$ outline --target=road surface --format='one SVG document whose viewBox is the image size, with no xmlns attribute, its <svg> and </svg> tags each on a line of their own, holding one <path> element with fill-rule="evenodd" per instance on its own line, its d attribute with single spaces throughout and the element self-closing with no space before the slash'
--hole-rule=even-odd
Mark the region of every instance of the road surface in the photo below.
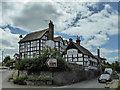
<svg viewBox="0 0 120 90">
<path fill-rule="evenodd" d="M 11 76 L 13 71 L 11 70 L 2 70 L 1 72 L 0 70 L 0 75 L 2 75 L 2 88 L 19 88 L 21 86 L 17 85 L 16 85 L 10 82 L 8 82 L 9 77 Z"/>
<path fill-rule="evenodd" d="M 60 87 L 63 88 L 104 88 L 106 84 L 104 83 L 98 83 L 98 77 L 90 80 L 86 80 L 79 83 L 74 84 L 65 86 Z"/>
<path fill-rule="evenodd" d="M 13 84 L 12 82 L 8 82 L 8 80 L 11 76 L 13 72 L 13 70 L 0 70 L 0 78 L 2 75 L 2 82 L 0 82 L 0 83 L 2 86 L 1 85 L 0 89 L 3 88 L 51 88 L 51 86 L 31 86 L 21 85 Z"/>
<path fill-rule="evenodd" d="M 98 79 L 97 81 L 98 78 L 98 77 L 90 80 L 82 81 L 82 82 L 70 85 L 58 87 L 57 88 L 104 88 L 105 86 L 105 84 L 98 83 Z M 45 86 L 44 87 L 42 86 L 25 86 L 23 85 L 24 86 L 13 84 L 12 82 L 8 82 L 8 79 L 11 75 L 13 71 L 11 70 L 9 70 L 5 71 L 0 71 L 0 77 L 2 73 L 2 88 L 41 88 L 41 87 L 43 88 L 47 86 Z M 47 88 L 53 88 L 51 87 L 47 87 Z M 57 87 L 53 87 L 54 88 L 55 88 Z"/>
</svg>

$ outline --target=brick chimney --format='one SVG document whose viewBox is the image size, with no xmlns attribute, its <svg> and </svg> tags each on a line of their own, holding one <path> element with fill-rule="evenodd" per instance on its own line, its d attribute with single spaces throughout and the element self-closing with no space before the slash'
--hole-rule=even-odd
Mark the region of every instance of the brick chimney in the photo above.
<svg viewBox="0 0 120 90">
<path fill-rule="evenodd" d="M 48 38 L 49 40 L 53 40 L 54 36 L 54 25 L 52 21 L 50 19 L 49 27 L 49 31 Z"/>
<path fill-rule="evenodd" d="M 69 43 L 72 42 L 72 38 L 69 38 Z"/>
<path fill-rule="evenodd" d="M 100 56 L 100 49 L 97 49 L 97 54 L 99 58 Z"/>
<path fill-rule="evenodd" d="M 72 38 L 69 38 L 69 40 L 68 44 L 70 44 L 72 42 Z"/>
<path fill-rule="evenodd" d="M 80 41 L 80 37 L 77 36 L 76 42 L 79 46 L 80 44 L 81 39 Z"/>
</svg>

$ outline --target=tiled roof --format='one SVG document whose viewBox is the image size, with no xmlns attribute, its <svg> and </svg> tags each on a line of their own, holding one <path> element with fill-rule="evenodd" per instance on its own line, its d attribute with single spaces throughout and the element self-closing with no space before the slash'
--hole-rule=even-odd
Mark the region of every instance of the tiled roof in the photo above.
<svg viewBox="0 0 120 90">
<path fill-rule="evenodd" d="M 84 46 L 78 45 L 78 44 L 73 42 L 73 43 L 82 53 L 86 55 L 93 56 L 93 55 L 90 51 L 83 47 Z"/>
<path fill-rule="evenodd" d="M 19 43 L 20 43 L 33 40 L 39 39 L 48 31 L 50 30 L 48 29 L 44 29 L 44 30 L 30 33 L 25 36 L 24 38 L 19 41 Z"/>
<path fill-rule="evenodd" d="M 86 55 L 88 55 L 92 57 L 94 57 L 94 55 L 88 50 L 82 46 L 77 44 L 78 43 L 74 43 L 72 40 L 71 43 L 70 41 L 66 49 L 70 48 L 70 45 L 74 45 L 80 52 Z M 63 54 L 64 54 L 64 53 L 63 52 Z"/>
</svg>

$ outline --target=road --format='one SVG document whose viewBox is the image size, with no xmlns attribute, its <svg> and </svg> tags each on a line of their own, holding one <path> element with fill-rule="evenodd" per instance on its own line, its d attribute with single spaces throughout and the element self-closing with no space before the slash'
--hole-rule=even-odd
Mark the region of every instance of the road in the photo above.
<svg viewBox="0 0 120 90">
<path fill-rule="evenodd" d="M 2 88 L 18 88 L 21 87 L 10 82 L 8 82 L 9 77 L 11 76 L 13 71 L 11 70 L 4 70 L 0 71 L 0 76 L 2 76 Z"/>
<path fill-rule="evenodd" d="M 3 86 L 0 86 L 0 89 L 3 88 L 51 88 L 51 86 L 31 86 L 21 85 L 13 84 L 12 82 L 8 82 L 8 80 L 11 76 L 13 72 L 13 70 L 0 70 L 0 77 L 2 77 L 2 82 L 1 80 L 0 85 L 1 85 Z M 55 88 L 54 86 L 53 88 Z"/>
<path fill-rule="evenodd" d="M 70 85 L 58 87 L 53 87 L 39 86 L 26 86 L 22 85 L 24 86 L 20 85 L 16 85 L 10 82 L 8 82 L 8 79 L 11 75 L 13 71 L 9 70 L 5 71 L 0 71 L 0 77 L 2 74 L 2 88 L 104 88 L 105 86 L 105 84 L 103 83 L 98 83 L 98 79 L 97 81 L 98 77 L 90 80 L 82 81 L 82 82 Z"/>
<path fill-rule="evenodd" d="M 59 87 L 62 88 L 104 88 L 105 86 L 105 84 L 103 83 L 98 83 L 98 77 L 90 80 L 86 80 L 79 83 L 65 86 Z"/>
</svg>

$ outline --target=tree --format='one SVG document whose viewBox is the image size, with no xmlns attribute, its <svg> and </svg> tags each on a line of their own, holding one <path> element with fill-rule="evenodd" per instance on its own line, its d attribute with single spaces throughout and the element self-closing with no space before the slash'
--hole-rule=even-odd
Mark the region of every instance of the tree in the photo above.
<svg viewBox="0 0 120 90">
<path fill-rule="evenodd" d="M 114 64 L 115 70 L 120 72 L 120 64 L 117 60 Z"/>
<path fill-rule="evenodd" d="M 12 58 L 9 57 L 11 56 L 6 56 L 4 60 L 2 61 L 5 63 Z"/>
<path fill-rule="evenodd" d="M 42 55 L 38 56 L 39 57 L 29 58 L 25 58 L 19 61 L 18 62 L 17 60 L 15 65 L 18 70 L 24 70 L 28 71 L 29 75 L 31 73 L 39 73 L 41 71 L 61 71 L 70 70 L 71 68 L 71 66 L 60 56 L 60 52 L 59 49 L 55 48 L 53 48 L 47 47 L 47 48 L 42 50 Z M 48 59 L 49 58 L 53 58 L 54 56 L 57 60 L 57 68 L 52 68 L 48 67 L 46 63 Z"/>
<path fill-rule="evenodd" d="M 55 48 L 57 47 L 52 48 L 47 46 L 46 48 L 41 51 L 43 54 L 48 56 L 49 57 L 57 57 L 61 55 L 60 53 L 60 49 Z"/>
<path fill-rule="evenodd" d="M 10 64 L 10 60 L 8 60 L 4 65 L 4 66 L 9 67 L 11 63 Z"/>
</svg>

